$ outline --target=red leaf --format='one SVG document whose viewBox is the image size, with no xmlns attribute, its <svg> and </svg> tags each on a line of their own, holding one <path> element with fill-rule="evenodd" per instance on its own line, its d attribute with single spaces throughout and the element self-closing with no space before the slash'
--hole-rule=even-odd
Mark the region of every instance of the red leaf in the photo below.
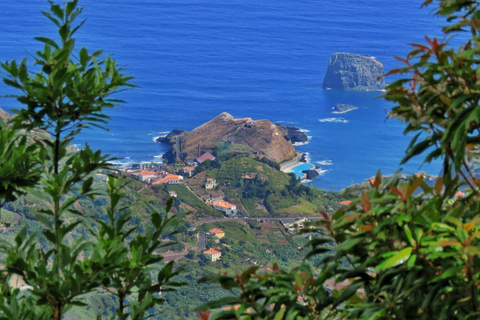
<svg viewBox="0 0 480 320">
<path fill-rule="evenodd" d="M 201 311 L 199 311 L 200 318 L 203 320 L 208 320 L 209 318 L 210 312 L 211 311 L 207 310 L 203 312 Z"/>
<path fill-rule="evenodd" d="M 428 47 L 425 46 L 420 44 L 412 43 L 410 45 L 419 49 L 423 51 L 428 51 Z"/>
<path fill-rule="evenodd" d="M 322 211 L 320 211 L 320 213 L 323 217 L 325 220 L 330 221 L 330 218 L 326 212 Z"/>
<path fill-rule="evenodd" d="M 362 193 L 360 197 L 360 201 L 363 207 L 364 211 L 364 212 L 368 213 L 370 210 L 370 206 L 368 193 L 364 192 L 365 193 Z"/>
<path fill-rule="evenodd" d="M 437 179 L 434 186 L 436 195 L 439 195 L 441 193 L 443 186 L 443 177 L 442 179 L 441 177 Z"/>
<path fill-rule="evenodd" d="M 390 188 L 398 195 L 399 195 L 400 198 L 403 199 L 403 195 L 401 191 L 399 189 L 392 185 L 390 185 L 389 188 Z"/>
<path fill-rule="evenodd" d="M 379 185 L 380 186 L 382 178 L 381 177 L 381 172 L 379 171 L 377 171 L 375 178 L 375 182 L 374 180 L 373 185 L 371 182 L 371 186 L 374 188 L 378 189 Z"/>
<path fill-rule="evenodd" d="M 371 225 L 360 225 L 359 228 L 364 230 L 367 231 L 373 231 L 374 229 L 375 228 Z"/>
<path fill-rule="evenodd" d="M 408 65 L 409 67 L 410 65 L 409 61 L 398 56 L 394 56 L 394 58 Z"/>
</svg>

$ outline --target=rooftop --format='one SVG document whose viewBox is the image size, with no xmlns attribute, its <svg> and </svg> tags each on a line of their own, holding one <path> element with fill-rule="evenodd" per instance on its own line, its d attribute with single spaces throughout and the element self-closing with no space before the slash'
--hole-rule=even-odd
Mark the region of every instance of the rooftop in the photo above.
<svg viewBox="0 0 480 320">
<path fill-rule="evenodd" d="M 209 250 L 202 252 L 205 254 L 213 255 L 216 254 L 221 254 L 221 252 L 214 249 L 209 249 Z"/>
<path fill-rule="evenodd" d="M 221 206 L 219 207 L 229 208 L 236 207 L 235 205 L 227 202 L 223 200 L 221 201 L 212 203 L 214 204 L 212 205 Z"/>
<path fill-rule="evenodd" d="M 155 175 L 155 173 L 151 171 L 143 171 L 138 174 L 142 175 Z"/>
<path fill-rule="evenodd" d="M 212 228 L 214 229 L 210 229 L 209 232 L 215 233 L 217 234 L 221 233 L 225 233 L 224 231 L 218 228 Z"/>
</svg>

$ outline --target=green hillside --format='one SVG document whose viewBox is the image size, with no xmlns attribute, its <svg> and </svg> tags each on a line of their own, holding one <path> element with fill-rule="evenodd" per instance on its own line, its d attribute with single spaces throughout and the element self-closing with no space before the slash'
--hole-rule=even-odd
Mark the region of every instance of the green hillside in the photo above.
<svg viewBox="0 0 480 320">
<path fill-rule="evenodd" d="M 198 194 L 203 196 L 210 194 L 223 196 L 233 203 L 248 216 L 255 217 L 317 215 L 320 210 L 327 211 L 338 208 L 338 196 L 333 193 L 324 191 L 302 184 L 293 176 L 280 171 L 269 164 L 258 159 L 243 155 L 235 155 L 226 160 L 215 160 L 199 167 L 196 175 L 188 180 L 189 186 Z M 203 186 L 206 178 L 216 179 L 218 186 L 214 191 L 206 190 Z"/>
</svg>

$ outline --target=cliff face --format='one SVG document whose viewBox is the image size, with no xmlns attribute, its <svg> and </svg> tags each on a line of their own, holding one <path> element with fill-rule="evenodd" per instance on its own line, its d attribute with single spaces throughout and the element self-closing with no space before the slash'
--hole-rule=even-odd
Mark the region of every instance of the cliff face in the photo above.
<svg viewBox="0 0 480 320">
<path fill-rule="evenodd" d="M 380 62 L 371 57 L 347 53 L 334 53 L 330 58 L 327 72 L 324 79 L 323 86 L 324 89 L 346 90 L 373 91 L 383 90 L 385 87 L 385 82 L 382 76 L 379 81 L 376 79 L 384 74 L 384 67 Z"/>
<path fill-rule="evenodd" d="M 277 162 L 291 159 L 295 157 L 296 152 L 292 144 L 285 139 L 282 132 L 278 126 L 267 120 L 252 120 L 251 118 L 235 119 L 229 114 L 224 112 L 213 119 L 189 132 L 182 133 L 179 137 L 181 153 L 187 158 L 193 159 L 198 156 L 198 144 L 202 148 L 202 152 L 208 151 L 206 149 L 212 148 L 217 142 L 229 142 L 233 144 L 239 144 L 248 146 L 257 153 Z"/>
</svg>

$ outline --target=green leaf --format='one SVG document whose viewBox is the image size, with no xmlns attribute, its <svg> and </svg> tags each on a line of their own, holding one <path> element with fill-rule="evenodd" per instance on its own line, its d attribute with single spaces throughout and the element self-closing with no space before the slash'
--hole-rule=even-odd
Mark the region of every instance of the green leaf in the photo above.
<svg viewBox="0 0 480 320">
<path fill-rule="evenodd" d="M 162 221 L 163 220 L 159 213 L 154 212 L 151 216 L 151 220 L 156 229 L 159 229 L 161 227 Z"/>
<path fill-rule="evenodd" d="M 332 308 L 335 308 L 344 302 L 349 299 L 355 294 L 356 294 L 359 289 L 363 286 L 363 281 L 361 280 L 355 280 L 348 286 L 334 302 L 332 305 Z"/>
<path fill-rule="evenodd" d="M 35 37 L 36 40 L 40 41 L 49 45 L 50 45 L 56 49 L 59 49 L 59 47 L 55 41 L 49 38 L 43 37 Z"/>
<path fill-rule="evenodd" d="M 389 258 L 380 264 L 374 270 L 378 273 L 387 269 L 397 266 L 406 262 L 410 257 L 412 251 L 412 247 L 409 247 L 397 252 L 395 255 Z"/>
</svg>

